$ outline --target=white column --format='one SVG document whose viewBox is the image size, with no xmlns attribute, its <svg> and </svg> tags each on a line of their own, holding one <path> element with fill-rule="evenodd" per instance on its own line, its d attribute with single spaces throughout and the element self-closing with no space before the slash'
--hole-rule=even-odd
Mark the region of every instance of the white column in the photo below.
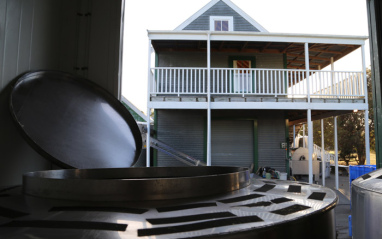
<svg viewBox="0 0 382 239">
<path fill-rule="evenodd" d="M 313 182 L 313 161 L 312 163 L 313 157 L 312 159 L 313 151 L 313 126 L 311 118 L 311 109 L 308 109 L 307 112 L 308 136 L 308 146 L 309 164 L 309 183 L 312 184 Z"/>
<path fill-rule="evenodd" d="M 296 128 L 294 124 L 293 127 L 293 148 L 296 148 L 295 139 L 295 135 L 296 133 L 295 132 Z"/>
<path fill-rule="evenodd" d="M 335 85 L 334 82 L 334 61 L 333 57 L 330 57 L 330 70 L 333 72 L 330 74 L 332 85 L 332 93 L 333 97 L 335 95 L 337 95 L 337 90 L 334 90 Z"/>
<path fill-rule="evenodd" d="M 321 119 L 321 151 L 322 173 L 322 185 L 325 186 L 326 166 L 326 162 L 324 146 L 324 121 L 325 120 Z"/>
<path fill-rule="evenodd" d="M 305 54 L 305 65 L 306 75 L 307 91 L 308 102 L 310 103 L 310 91 L 309 68 L 310 68 L 309 63 L 309 48 L 308 43 L 306 43 L 304 44 Z"/>
<path fill-rule="evenodd" d="M 337 132 L 337 116 L 335 116 L 334 119 L 334 135 L 335 153 L 335 187 L 338 191 L 339 187 L 339 182 L 338 175 L 339 177 L 338 170 L 338 149 Z"/>
<path fill-rule="evenodd" d="M 369 127 L 369 117 L 368 110 L 366 110 L 364 111 L 365 129 L 365 146 L 366 148 L 365 152 L 366 156 L 366 164 L 369 165 L 370 165 L 370 143 L 369 136 L 370 138 Z"/>
<path fill-rule="evenodd" d="M 150 132 L 151 128 L 150 121 L 150 116 L 151 108 L 148 106 L 147 109 L 147 120 L 146 118 L 147 124 L 146 144 L 146 167 L 150 167 Z M 148 47 L 148 74 L 147 93 L 147 104 L 149 105 L 150 104 L 151 92 L 151 62 L 152 44 L 151 40 L 149 40 Z"/>
<path fill-rule="evenodd" d="M 147 111 L 147 120 L 146 118 L 147 123 L 147 127 L 146 142 L 146 167 L 150 167 L 150 148 L 151 150 L 150 143 L 151 143 L 150 138 L 151 125 L 150 124 L 150 112 L 151 110 L 148 106 Z"/>
<path fill-rule="evenodd" d="M 306 136 L 305 133 L 305 124 L 303 124 L 303 148 L 306 148 L 305 137 Z"/>
<path fill-rule="evenodd" d="M 368 118 L 369 120 L 368 110 L 365 110 L 364 121 L 365 119 L 365 147 L 366 147 L 365 151 L 366 155 L 366 164 L 369 165 L 370 165 L 370 141 L 369 137 L 370 137 L 369 127 L 369 123 Z M 366 69 L 365 56 L 365 48 L 363 44 L 361 48 L 362 52 L 362 61 L 363 73 L 365 90 L 364 95 L 365 93 L 365 102 L 368 106 L 368 98 L 367 79 Z"/>
<path fill-rule="evenodd" d="M 210 41 L 210 32 L 208 32 L 207 49 L 207 97 L 208 106 L 207 113 L 207 166 L 211 166 L 211 91 L 210 87 L 211 77 L 211 60 Z"/>
</svg>

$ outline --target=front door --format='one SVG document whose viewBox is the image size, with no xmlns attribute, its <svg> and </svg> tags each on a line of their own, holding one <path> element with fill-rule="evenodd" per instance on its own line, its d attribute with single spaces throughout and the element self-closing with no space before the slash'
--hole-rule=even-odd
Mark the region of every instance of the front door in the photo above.
<svg viewBox="0 0 382 239">
<path fill-rule="evenodd" d="M 253 84 L 254 72 L 251 68 L 255 68 L 255 59 L 252 57 L 232 57 L 230 60 L 230 66 L 236 69 L 233 72 L 233 83 L 232 87 L 234 93 L 253 93 Z"/>
</svg>

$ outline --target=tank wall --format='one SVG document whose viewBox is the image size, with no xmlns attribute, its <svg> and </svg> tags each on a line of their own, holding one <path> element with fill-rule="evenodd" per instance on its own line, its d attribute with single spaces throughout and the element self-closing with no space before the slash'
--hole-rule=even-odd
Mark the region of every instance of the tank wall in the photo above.
<svg viewBox="0 0 382 239">
<path fill-rule="evenodd" d="M 370 191 L 366 189 L 360 188 L 353 184 L 352 187 L 352 231 L 354 239 L 361 239 L 365 238 L 374 239 L 378 239 L 382 238 L 382 194 Z"/>
</svg>

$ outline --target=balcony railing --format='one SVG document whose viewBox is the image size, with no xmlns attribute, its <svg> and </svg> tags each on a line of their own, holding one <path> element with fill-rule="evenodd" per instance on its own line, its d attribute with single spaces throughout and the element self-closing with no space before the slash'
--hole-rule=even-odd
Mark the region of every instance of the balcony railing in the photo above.
<svg viewBox="0 0 382 239">
<path fill-rule="evenodd" d="M 359 71 L 330 71 L 310 70 L 308 79 L 306 76 L 306 70 L 274 69 L 212 68 L 210 70 L 210 80 L 208 80 L 208 68 L 175 68 L 157 67 L 152 69 L 149 90 L 151 95 L 171 95 L 175 96 L 196 95 L 208 95 L 208 82 L 211 95 L 238 96 L 246 97 L 253 96 L 266 96 L 300 98 L 305 98 L 309 96 L 315 98 L 328 98 L 351 99 L 364 98 L 365 94 L 365 86 L 363 72 Z"/>
</svg>

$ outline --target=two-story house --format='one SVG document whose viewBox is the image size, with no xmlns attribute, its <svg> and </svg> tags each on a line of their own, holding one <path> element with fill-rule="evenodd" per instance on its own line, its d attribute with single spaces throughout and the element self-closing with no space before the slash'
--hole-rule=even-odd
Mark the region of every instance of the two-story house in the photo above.
<svg viewBox="0 0 382 239">
<path fill-rule="evenodd" d="M 367 96 L 365 62 L 362 71 L 345 71 L 321 70 L 361 47 L 364 62 L 364 45 L 367 37 L 276 33 L 269 32 L 232 2 L 228 0 L 213 0 L 172 31 L 148 31 L 149 44 L 148 91 L 148 112 L 155 110 L 154 136 L 159 140 L 197 159 L 204 160 L 207 165 L 225 165 L 249 167 L 252 163 L 256 169 L 261 166 L 268 166 L 287 173 L 289 167 L 287 161 L 289 142 L 293 136 L 290 129 L 295 125 L 307 122 L 309 139 L 309 152 L 313 151 L 312 120 L 321 119 L 350 112 L 356 109 L 365 111 L 367 119 Z M 166 154 L 159 152 L 154 154 L 153 166 L 183 166 Z M 155 56 L 155 67 L 150 64 Z M 369 156 L 368 143 L 366 143 L 368 160 Z M 146 163 L 150 165 L 149 156 Z"/>
</svg>

